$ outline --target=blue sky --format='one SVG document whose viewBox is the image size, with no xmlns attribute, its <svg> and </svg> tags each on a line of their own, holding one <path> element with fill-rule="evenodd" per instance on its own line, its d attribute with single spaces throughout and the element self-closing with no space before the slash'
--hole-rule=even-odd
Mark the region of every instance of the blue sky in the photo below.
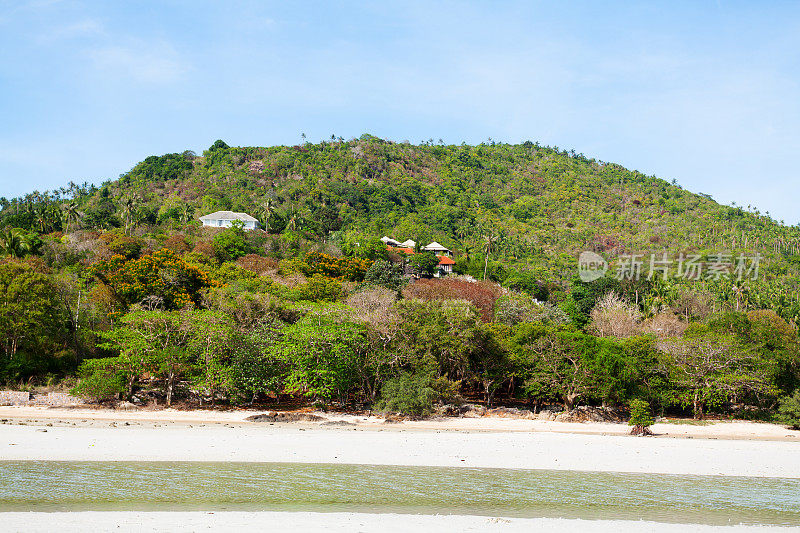
<svg viewBox="0 0 800 533">
<path fill-rule="evenodd" d="M 313 141 L 335 134 L 348 138 L 367 132 L 394 140 L 444 139 L 447 143 L 478 143 L 489 138 L 506 142 L 536 141 L 565 148 L 680 183 L 689 190 L 711 194 L 718 202 L 754 205 L 791 224 L 800 223 L 798 200 L 800 141 L 800 2 L 512 2 L 283 2 L 187 1 L 88 2 L 67 0 L 0 1 L 0 195 L 9 197 L 74 181 L 113 179 L 148 155 L 207 148 L 218 137 L 233 145 L 297 144 L 303 131 Z"/>
</svg>

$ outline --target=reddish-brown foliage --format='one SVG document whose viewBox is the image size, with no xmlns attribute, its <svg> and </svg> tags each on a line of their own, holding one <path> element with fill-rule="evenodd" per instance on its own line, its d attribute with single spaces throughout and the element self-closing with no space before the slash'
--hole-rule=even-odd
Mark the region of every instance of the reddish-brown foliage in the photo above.
<svg viewBox="0 0 800 533">
<path fill-rule="evenodd" d="M 180 234 L 175 234 L 166 239 L 162 244 L 162 248 L 170 250 L 178 254 L 183 254 L 189 251 L 190 247 L 186 240 L 184 236 Z"/>
<path fill-rule="evenodd" d="M 486 282 L 471 282 L 459 279 L 446 279 L 422 279 L 418 280 L 404 289 L 403 294 L 404 298 L 416 298 L 424 300 L 452 300 L 461 299 L 469 301 L 477 307 L 484 322 L 488 322 L 492 320 L 495 302 L 501 296 L 502 290 L 497 284 Z"/>
<path fill-rule="evenodd" d="M 237 259 L 236 264 L 242 268 L 253 272 L 257 274 L 263 274 L 270 271 L 276 270 L 278 266 L 278 262 L 273 258 L 264 257 L 254 254 L 248 254 Z"/>
<path fill-rule="evenodd" d="M 207 256 L 210 260 L 216 257 L 214 249 L 210 244 L 206 243 L 198 243 L 192 251 Z"/>
</svg>

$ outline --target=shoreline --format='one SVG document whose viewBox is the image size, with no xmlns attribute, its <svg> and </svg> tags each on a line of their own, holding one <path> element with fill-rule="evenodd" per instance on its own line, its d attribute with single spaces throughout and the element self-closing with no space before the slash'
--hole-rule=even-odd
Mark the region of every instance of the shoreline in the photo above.
<svg viewBox="0 0 800 533">
<path fill-rule="evenodd" d="M 728 422 L 699 426 L 662 424 L 654 426 L 657 433 L 665 425 L 668 435 L 654 438 L 628 436 L 629 427 L 623 424 L 571 423 L 495 418 L 473 418 L 383 423 L 383 418 L 326 413 L 328 425 L 320 422 L 248 422 L 243 419 L 259 411 L 128 411 L 0 407 L 0 458 L 4 461 L 102 461 L 277 462 L 565 470 L 667 474 L 800 478 L 800 438 L 782 436 L 786 429 L 768 424 Z"/>
<path fill-rule="evenodd" d="M 256 422 L 245 420 L 250 416 L 264 414 L 270 410 L 250 409 L 206 410 L 202 409 L 183 410 L 170 408 L 125 410 L 95 407 L 0 406 L 0 424 L 36 424 L 45 423 L 76 427 L 94 427 L 109 424 L 132 423 L 162 425 L 240 425 L 244 427 L 270 425 L 321 427 L 328 425 L 352 426 L 364 430 L 385 430 L 393 428 L 406 431 L 428 431 L 546 433 L 555 433 L 612 436 L 628 436 L 631 428 L 627 423 L 600 422 L 565 422 L 496 416 L 470 417 L 436 417 L 418 420 L 387 421 L 382 415 L 298 410 L 293 412 L 318 416 L 320 421 L 268 422 Z M 677 419 L 673 422 L 659 422 L 650 426 L 656 438 L 800 442 L 800 432 L 778 424 L 738 420 L 732 421 Z"/>
<path fill-rule="evenodd" d="M 548 531 L 570 533 L 577 531 L 589 533 L 607 533 L 619 531 L 644 531 L 656 533 L 677 533 L 689 530 L 699 532 L 782 532 L 794 529 L 784 526 L 730 524 L 723 526 L 626 520 L 593 520 L 558 518 L 515 518 L 460 515 L 407 515 L 368 513 L 268 512 L 128 512 L 124 511 L 112 512 L 85 511 L 81 512 L 0 512 L 5 531 L 50 532 L 56 523 L 59 531 L 113 530 L 118 531 L 181 531 L 206 529 L 232 531 L 263 531 L 268 524 L 268 529 L 278 531 L 289 530 L 299 533 L 325 531 L 348 533 L 355 531 L 381 531 L 385 533 L 428 532 L 463 532 L 468 531 L 509 532 Z"/>
</svg>

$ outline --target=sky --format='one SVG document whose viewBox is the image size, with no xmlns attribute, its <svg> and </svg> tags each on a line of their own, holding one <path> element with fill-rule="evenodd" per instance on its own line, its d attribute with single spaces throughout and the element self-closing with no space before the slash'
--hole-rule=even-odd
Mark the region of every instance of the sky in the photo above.
<svg viewBox="0 0 800 533">
<path fill-rule="evenodd" d="M 396 141 L 438 139 L 451 143 L 538 141 L 680 183 L 687 190 L 709 194 L 722 203 L 754 206 L 789 224 L 799 224 L 800 146 L 800 2 L 675 1 L 671 2 L 437 2 L 433 1 L 381 2 L 157 1 L 0 0 L 0 196 L 10 197 L 76 182 L 113 180 L 149 155 L 193 150 L 200 153 L 218 139 L 239 147 L 300 143 L 302 132 L 313 142 L 335 135 L 349 138 L 368 133 Z"/>
</svg>

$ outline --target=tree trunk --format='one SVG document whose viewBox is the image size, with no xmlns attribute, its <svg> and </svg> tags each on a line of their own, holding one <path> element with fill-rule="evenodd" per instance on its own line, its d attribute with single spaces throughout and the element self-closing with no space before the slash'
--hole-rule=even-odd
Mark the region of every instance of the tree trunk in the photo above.
<svg viewBox="0 0 800 533">
<path fill-rule="evenodd" d="M 174 375 L 174 371 L 170 370 L 168 374 L 167 389 L 166 402 L 166 406 L 169 407 L 171 406 L 172 395 L 173 389 Z"/>
<path fill-rule="evenodd" d="M 648 426 L 638 425 L 634 425 L 630 433 L 631 435 L 642 436 L 652 436 L 653 434 L 651 430 L 650 430 Z"/>
</svg>

